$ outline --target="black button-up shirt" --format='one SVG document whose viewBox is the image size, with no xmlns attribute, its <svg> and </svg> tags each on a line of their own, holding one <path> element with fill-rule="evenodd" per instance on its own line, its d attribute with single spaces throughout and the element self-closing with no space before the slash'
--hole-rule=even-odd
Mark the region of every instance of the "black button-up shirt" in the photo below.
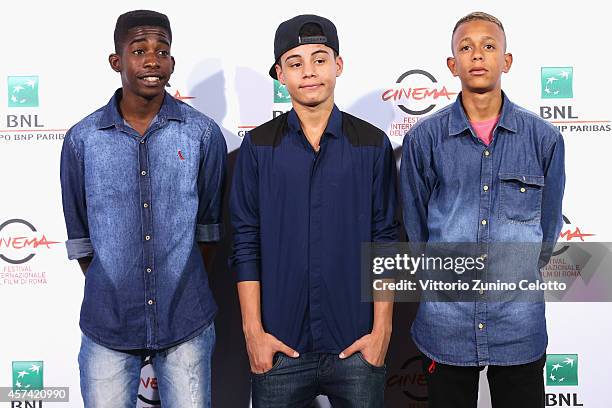
<svg viewBox="0 0 612 408">
<path fill-rule="evenodd" d="M 334 107 L 321 140 L 319 152 L 315 152 L 302 132 L 297 114 L 293 110 L 255 129 L 246 136 L 241 146 L 236 165 L 230 202 L 232 223 L 235 230 L 232 262 L 240 281 L 260 281 L 262 320 L 265 330 L 301 353 L 307 351 L 338 353 L 372 330 L 373 316 L 373 303 L 362 302 L 360 268 L 361 242 L 391 242 L 397 240 L 397 225 L 394 220 L 396 205 L 396 167 L 391 144 L 383 131 Z"/>
</svg>

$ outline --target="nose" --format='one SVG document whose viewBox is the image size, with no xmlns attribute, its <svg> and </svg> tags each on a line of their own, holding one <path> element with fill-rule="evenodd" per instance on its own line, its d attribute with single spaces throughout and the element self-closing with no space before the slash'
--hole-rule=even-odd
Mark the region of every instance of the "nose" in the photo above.
<svg viewBox="0 0 612 408">
<path fill-rule="evenodd" d="M 480 50 L 475 50 L 472 56 L 472 60 L 475 61 L 479 61 L 483 60 L 483 55 Z"/>
<path fill-rule="evenodd" d="M 316 76 L 316 74 L 315 67 L 313 63 L 309 61 L 305 61 L 303 65 L 303 77 L 306 78 L 310 78 Z"/>
<path fill-rule="evenodd" d="M 159 62 L 157 57 L 157 53 L 153 52 L 147 52 L 145 56 L 144 66 L 148 68 L 153 67 L 159 67 Z"/>
</svg>

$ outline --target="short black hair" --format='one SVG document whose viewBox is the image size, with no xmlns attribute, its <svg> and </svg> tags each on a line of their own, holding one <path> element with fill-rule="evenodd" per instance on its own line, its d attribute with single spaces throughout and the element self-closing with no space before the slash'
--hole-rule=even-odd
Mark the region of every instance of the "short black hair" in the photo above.
<svg viewBox="0 0 612 408">
<path fill-rule="evenodd" d="M 117 20 L 114 32 L 114 38 L 115 52 L 120 53 L 123 44 L 128 34 L 129 30 L 135 27 L 146 26 L 153 26 L 162 28 L 166 30 L 168 34 L 170 42 L 172 41 L 172 33 L 168 17 L 164 14 L 155 11 L 147 10 L 133 10 L 125 13 L 119 16 Z"/>
</svg>

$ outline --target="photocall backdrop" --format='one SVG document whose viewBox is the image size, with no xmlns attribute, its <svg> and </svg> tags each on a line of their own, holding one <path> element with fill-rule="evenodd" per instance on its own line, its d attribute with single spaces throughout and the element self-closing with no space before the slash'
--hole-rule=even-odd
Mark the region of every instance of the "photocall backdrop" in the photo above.
<svg viewBox="0 0 612 408">
<path fill-rule="evenodd" d="M 81 336 L 78 326 L 84 279 L 76 262 L 67 261 L 59 179 L 59 155 L 64 134 L 73 124 L 106 103 L 121 82 L 106 60 L 113 49 L 113 28 L 118 15 L 131 9 L 148 8 L 166 13 L 171 19 L 176 67 L 168 92 L 215 119 L 222 129 L 230 152 L 230 169 L 245 132 L 291 108 L 287 91 L 266 74 L 273 60 L 273 36 L 278 23 L 298 14 L 313 13 L 328 17 L 337 25 L 345 70 L 336 85 L 336 104 L 342 109 L 367 120 L 386 131 L 396 149 L 400 148 L 404 134 L 419 120 L 453 101 L 461 87 L 445 66 L 455 20 L 476 9 L 495 14 L 504 23 L 514 64 L 501 83 L 511 100 L 559 126 L 565 138 L 567 182 L 563 210 L 565 222 L 560 242 L 604 242 L 612 240 L 609 183 L 612 137 L 609 69 L 612 59 L 608 46 L 612 33 L 607 5 L 595 1 L 517 2 L 463 1 L 449 2 L 326 2 L 310 7 L 288 3 L 258 1 L 192 2 L 131 1 L 94 3 L 59 1 L 51 2 L 10 2 L 4 5 L 0 27 L 5 43 L 0 73 L 0 316 L 0 386 L 13 387 L 17 380 L 35 386 L 70 387 L 70 401 L 53 406 L 82 407 L 77 359 Z M 566 383 L 546 379 L 547 406 L 610 407 L 610 339 L 612 335 L 611 303 L 559 303 L 547 305 L 549 338 L 547 372 L 560 362 Z M 213 368 L 213 407 L 249 407 L 249 374 L 234 279 L 226 267 L 231 243 L 226 235 L 209 276 L 220 310 L 217 319 L 217 343 Z M 426 391 L 417 352 L 409 337 L 409 328 L 417 308 L 414 304 L 396 304 L 393 337 L 387 360 L 387 407 L 427 407 Z M 155 376 L 150 365 L 144 365 L 137 407 L 151 407 L 159 405 Z M 576 274 L 576 266 L 553 257 L 553 270 Z M 490 407 L 486 379 L 481 382 L 480 407 Z M 316 404 L 328 407 L 324 397 Z"/>
</svg>

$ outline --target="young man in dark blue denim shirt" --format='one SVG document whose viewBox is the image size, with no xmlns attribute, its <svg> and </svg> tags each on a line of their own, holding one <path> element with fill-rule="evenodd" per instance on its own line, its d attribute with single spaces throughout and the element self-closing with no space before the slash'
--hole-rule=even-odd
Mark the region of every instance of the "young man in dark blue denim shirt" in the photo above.
<svg viewBox="0 0 612 408">
<path fill-rule="evenodd" d="M 512 55 L 506 52 L 505 32 L 499 19 L 484 13 L 472 13 L 457 22 L 452 37 L 452 57 L 448 58 L 448 68 L 461 80 L 462 90 L 455 103 L 419 122 L 405 137 L 400 171 L 404 221 L 409 240 L 415 243 L 476 243 L 483 249 L 482 258 L 486 266 L 488 248 L 499 242 L 528 243 L 537 250 L 517 261 L 539 277 L 539 268 L 547 264 L 563 223 L 561 209 L 564 187 L 564 144 L 560 132 L 544 120 L 512 103 L 501 89 L 501 76 L 511 68 Z M 477 404 L 479 371 L 487 366 L 493 407 L 544 407 L 543 368 L 547 343 L 544 301 L 504 302 L 487 301 L 488 293 L 482 290 L 472 302 L 422 302 L 412 327 L 413 340 L 422 352 L 431 408 L 473 408 Z"/>
<path fill-rule="evenodd" d="M 275 35 L 275 61 L 269 74 L 287 86 L 294 107 L 291 111 L 251 131 L 242 143 L 236 165 L 230 202 L 232 224 L 235 228 L 233 266 L 237 273 L 244 332 L 252 371 L 253 407 L 309 407 L 318 394 L 327 395 L 334 407 L 383 407 L 385 373 L 384 362 L 391 331 L 392 302 L 375 301 L 374 305 L 361 299 L 360 255 L 362 242 L 389 242 L 397 239 L 397 225 L 394 221 L 396 170 L 390 143 L 384 132 L 365 122 L 341 111 L 334 104 L 335 83 L 343 68 L 335 25 L 326 18 L 303 14 L 281 24 Z"/>
<path fill-rule="evenodd" d="M 120 15 L 115 30 L 115 53 L 109 57 L 110 67 L 121 75 L 122 85 L 106 105 L 85 118 L 69 130 L 64 141 L 61 158 L 61 180 L 64 212 L 68 236 L 67 246 L 69 259 L 78 259 L 85 274 L 85 291 L 81 311 L 80 327 L 83 333 L 79 361 L 82 394 L 85 407 L 135 407 L 142 360 L 149 354 L 158 379 L 160 398 L 164 407 L 210 407 L 211 356 L 215 341 L 214 318 L 217 308 L 209 288 L 203 254 L 211 255 L 208 244 L 220 240 L 221 204 L 227 149 L 220 129 L 211 119 L 172 97 L 164 90 L 176 63 L 170 53 L 172 35 L 168 18 L 158 12 L 139 10 Z"/>
</svg>

